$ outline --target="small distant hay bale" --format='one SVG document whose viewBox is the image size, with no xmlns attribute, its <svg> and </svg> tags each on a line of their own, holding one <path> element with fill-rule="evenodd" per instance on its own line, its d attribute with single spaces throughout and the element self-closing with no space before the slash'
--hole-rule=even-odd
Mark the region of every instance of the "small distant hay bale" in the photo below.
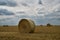
<svg viewBox="0 0 60 40">
<path fill-rule="evenodd" d="M 29 19 L 23 19 L 19 22 L 18 26 L 19 32 L 22 33 L 33 33 L 35 28 L 35 25 L 33 21 Z"/>
</svg>

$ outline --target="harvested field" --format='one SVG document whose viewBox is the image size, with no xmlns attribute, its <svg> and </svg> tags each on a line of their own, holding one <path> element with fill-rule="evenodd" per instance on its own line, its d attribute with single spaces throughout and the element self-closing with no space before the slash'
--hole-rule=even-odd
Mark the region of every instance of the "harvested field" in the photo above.
<svg viewBox="0 0 60 40">
<path fill-rule="evenodd" d="M 22 34 L 18 32 L 18 27 L 0 27 L 0 30 L 1 32 L 0 32 L 0 40 L 60 40 L 60 27 L 58 26 L 58 27 L 41 27 L 41 26 L 39 26 L 35 28 L 35 30 L 34 33 L 24 33 Z M 1 30 L 1 29 L 3 29 Z M 2 31 L 3 30 L 3 31 Z M 6 30 L 7 30 L 7 31 Z"/>
</svg>

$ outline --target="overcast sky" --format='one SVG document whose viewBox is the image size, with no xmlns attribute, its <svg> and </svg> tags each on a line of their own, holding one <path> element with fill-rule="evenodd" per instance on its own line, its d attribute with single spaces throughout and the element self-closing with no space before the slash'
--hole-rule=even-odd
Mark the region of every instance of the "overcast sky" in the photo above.
<svg viewBox="0 0 60 40">
<path fill-rule="evenodd" d="M 24 18 L 31 19 L 35 22 L 35 24 L 41 25 L 39 24 L 45 24 L 49 23 L 55 25 L 60 25 L 60 0 L 0 0 L 0 25 L 18 25 L 18 22 L 22 19 Z"/>
</svg>

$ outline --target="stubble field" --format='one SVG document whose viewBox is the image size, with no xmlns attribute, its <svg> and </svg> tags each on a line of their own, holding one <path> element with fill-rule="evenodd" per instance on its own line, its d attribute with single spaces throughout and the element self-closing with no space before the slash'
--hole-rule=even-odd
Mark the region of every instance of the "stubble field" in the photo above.
<svg viewBox="0 0 60 40">
<path fill-rule="evenodd" d="M 7 27 L 0 27 L 0 40 L 60 40 L 60 26 L 53 26 L 49 27 L 45 26 L 37 26 L 35 29 L 34 33 L 20 33 L 17 26 L 9 26 Z"/>
</svg>

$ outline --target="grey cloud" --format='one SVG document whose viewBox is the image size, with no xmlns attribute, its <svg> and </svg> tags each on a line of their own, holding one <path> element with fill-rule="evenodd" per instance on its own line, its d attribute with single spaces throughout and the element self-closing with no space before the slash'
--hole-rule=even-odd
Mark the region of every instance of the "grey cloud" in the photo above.
<svg viewBox="0 0 60 40">
<path fill-rule="evenodd" d="M 38 4 L 42 4 L 42 2 L 43 1 L 39 0 Z"/>
<path fill-rule="evenodd" d="M 31 18 L 29 16 L 25 15 L 21 15 L 19 16 L 16 17 L 23 19 L 26 18 Z"/>
<path fill-rule="evenodd" d="M 60 3 L 60 0 L 42 0 L 42 2 L 46 5 L 52 6 L 56 5 Z"/>
<path fill-rule="evenodd" d="M 11 0 L 0 0 L 0 6 L 9 6 L 13 7 L 17 6 L 17 3 L 15 1 Z"/>
<path fill-rule="evenodd" d="M 8 18 L 0 19 L 0 25 L 17 25 L 18 24 L 18 20 L 20 20 L 16 17 L 12 18 Z"/>
<path fill-rule="evenodd" d="M 19 2 L 21 3 L 19 4 L 22 4 L 24 6 L 28 6 L 29 7 L 39 2 L 36 2 L 39 0 L 23 0 Z"/>
<path fill-rule="evenodd" d="M 16 13 L 24 14 L 26 12 L 20 11 L 22 12 L 18 12 Z"/>
<path fill-rule="evenodd" d="M 47 15 L 44 16 L 46 17 L 58 17 L 56 18 L 60 17 L 60 11 L 56 11 Z"/>
<path fill-rule="evenodd" d="M 0 15 L 14 15 L 14 13 L 10 11 L 9 11 L 6 9 L 0 9 Z"/>
<path fill-rule="evenodd" d="M 60 25 L 60 12 L 56 11 L 47 15 L 45 15 L 45 19 L 43 19 L 48 21 L 45 21 L 55 25 Z"/>
<path fill-rule="evenodd" d="M 28 3 L 32 3 L 32 4 L 36 2 L 36 0 L 25 0 L 24 2 Z"/>
<path fill-rule="evenodd" d="M 28 6 L 28 7 L 30 6 L 26 3 L 21 3 L 22 6 Z"/>
</svg>

